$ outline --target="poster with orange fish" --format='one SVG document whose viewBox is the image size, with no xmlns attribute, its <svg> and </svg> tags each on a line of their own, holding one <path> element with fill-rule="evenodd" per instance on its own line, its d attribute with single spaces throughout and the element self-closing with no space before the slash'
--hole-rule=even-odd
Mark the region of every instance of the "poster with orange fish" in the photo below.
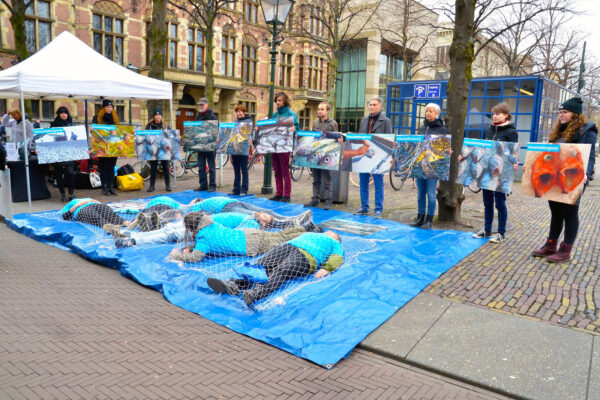
<svg viewBox="0 0 600 400">
<path fill-rule="evenodd" d="M 571 144 L 563 143 L 557 144 L 535 143 L 528 143 L 524 166 L 524 172 L 521 187 L 521 194 L 568 204 L 574 204 L 582 193 L 591 148 L 591 144 Z"/>
<path fill-rule="evenodd" d="M 135 142 L 134 127 L 122 125 L 110 125 L 92 124 L 90 127 L 90 144 L 92 151 L 92 155 L 98 157 L 134 157 L 135 153 L 134 146 Z"/>
</svg>

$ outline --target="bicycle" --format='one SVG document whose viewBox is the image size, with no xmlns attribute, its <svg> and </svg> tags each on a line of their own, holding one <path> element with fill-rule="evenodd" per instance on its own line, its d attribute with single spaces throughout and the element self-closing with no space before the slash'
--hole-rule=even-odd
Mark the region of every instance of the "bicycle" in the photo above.
<svg viewBox="0 0 600 400">
<path fill-rule="evenodd" d="M 150 177 L 151 171 L 151 167 L 148 161 L 139 161 L 133 164 L 134 169 L 146 182 Z M 185 163 L 181 160 L 171 160 L 170 162 L 169 171 L 170 175 L 179 178 L 185 173 Z M 158 163 L 157 172 L 164 174 L 161 163 Z"/>
</svg>

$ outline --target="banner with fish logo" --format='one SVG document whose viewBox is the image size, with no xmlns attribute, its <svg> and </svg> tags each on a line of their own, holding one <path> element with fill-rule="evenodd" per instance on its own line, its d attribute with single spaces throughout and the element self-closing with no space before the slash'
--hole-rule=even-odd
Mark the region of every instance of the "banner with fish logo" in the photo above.
<svg viewBox="0 0 600 400">
<path fill-rule="evenodd" d="M 294 148 L 294 156 L 293 160 L 294 166 L 338 171 L 341 159 L 342 148 L 343 144 L 337 139 L 342 137 L 341 133 L 309 131 L 297 131 L 297 139 Z"/>
<path fill-rule="evenodd" d="M 286 117 L 284 118 L 272 119 L 257 121 L 256 145 L 255 146 L 256 152 L 260 154 L 281 153 L 291 152 L 293 149 L 293 134 L 292 129 L 294 125 L 292 117 Z"/>
<path fill-rule="evenodd" d="M 347 133 L 342 155 L 341 171 L 377 174 L 384 174 L 389 172 L 393 158 L 394 142 L 395 135 L 391 133 L 373 134 L 367 134 Z"/>
<path fill-rule="evenodd" d="M 59 127 L 44 129 L 34 129 L 34 136 L 39 164 L 43 164 L 78 160 L 89 159 L 88 143 L 85 125 L 77 125 L 79 126 Z"/>
<path fill-rule="evenodd" d="M 90 146 L 92 150 L 92 155 L 98 157 L 135 157 L 134 146 L 134 127 L 123 125 L 110 125 L 92 124 L 90 127 Z"/>
<path fill-rule="evenodd" d="M 467 186 L 474 190 L 483 189 L 500 192 L 507 194 L 511 194 L 515 171 L 515 166 L 518 162 L 520 144 L 515 142 L 507 142 L 466 138 L 464 140 L 458 168 L 458 174 L 457 183 Z"/>
<path fill-rule="evenodd" d="M 219 122 L 216 120 L 210 120 L 206 121 L 183 121 L 184 133 L 181 142 L 185 151 L 207 152 L 216 150 L 217 140 L 219 129 Z"/>
<path fill-rule="evenodd" d="M 450 139 L 451 135 L 397 135 L 395 139 L 394 158 L 393 170 L 395 175 L 402 178 L 438 179 L 447 181 L 449 172 L 450 162 L 450 150 L 451 146 Z"/>
<path fill-rule="evenodd" d="M 586 174 L 591 148 L 591 144 L 576 144 L 562 143 L 558 144 L 536 143 L 528 143 L 521 187 L 522 194 L 563 203 L 572 204 L 576 203 L 583 190 L 584 184 L 584 178 Z"/>
<path fill-rule="evenodd" d="M 219 125 L 219 132 L 216 147 L 216 153 L 221 154 L 240 155 L 249 156 L 253 129 L 253 122 L 249 121 L 242 121 L 244 122 L 221 123 Z"/>
<path fill-rule="evenodd" d="M 179 130 L 137 130 L 135 133 L 135 152 L 138 159 L 143 161 L 154 160 L 175 160 L 180 159 L 180 135 Z"/>
</svg>

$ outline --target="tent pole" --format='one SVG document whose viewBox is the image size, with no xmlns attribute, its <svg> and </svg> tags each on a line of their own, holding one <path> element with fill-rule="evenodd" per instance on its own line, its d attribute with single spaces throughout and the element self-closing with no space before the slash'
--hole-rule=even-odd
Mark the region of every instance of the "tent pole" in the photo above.
<svg viewBox="0 0 600 400">
<path fill-rule="evenodd" d="M 29 153 L 28 151 L 29 147 L 27 138 L 26 127 L 26 123 L 23 91 L 22 89 L 20 84 L 20 100 L 21 114 L 22 114 L 21 118 L 23 130 L 24 140 L 24 156 L 25 164 L 26 178 L 28 201 L 28 205 L 30 208 L 32 207 L 31 200 L 30 173 L 29 175 Z M 20 76 L 19 79 L 20 82 Z"/>
<path fill-rule="evenodd" d="M 175 117 L 175 113 L 173 108 L 173 104 L 172 97 L 169 101 L 170 112 L 171 120 L 171 129 L 176 129 Z M 173 162 L 173 171 L 174 177 L 173 175 L 174 181 L 174 187 L 177 187 L 177 163 Z M 163 173 L 169 173 L 168 171 L 164 172 L 163 170 Z M 174 161 L 173 158 L 172 161 Z"/>
<path fill-rule="evenodd" d="M 86 135 L 88 131 L 89 133 L 89 129 L 88 124 L 89 124 L 88 119 L 88 101 L 86 98 L 84 101 L 84 107 L 85 121 Z"/>
</svg>

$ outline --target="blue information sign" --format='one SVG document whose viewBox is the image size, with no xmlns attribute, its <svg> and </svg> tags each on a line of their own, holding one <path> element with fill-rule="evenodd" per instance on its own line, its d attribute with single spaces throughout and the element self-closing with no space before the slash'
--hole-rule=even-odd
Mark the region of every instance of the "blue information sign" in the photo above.
<svg viewBox="0 0 600 400">
<path fill-rule="evenodd" d="M 441 84 L 437 83 L 439 84 L 428 84 L 427 87 L 427 93 L 426 97 L 429 98 L 439 98 L 441 93 Z"/>
<path fill-rule="evenodd" d="M 425 98 L 427 94 L 427 84 L 415 84 L 414 89 L 414 97 L 417 98 Z"/>
</svg>

